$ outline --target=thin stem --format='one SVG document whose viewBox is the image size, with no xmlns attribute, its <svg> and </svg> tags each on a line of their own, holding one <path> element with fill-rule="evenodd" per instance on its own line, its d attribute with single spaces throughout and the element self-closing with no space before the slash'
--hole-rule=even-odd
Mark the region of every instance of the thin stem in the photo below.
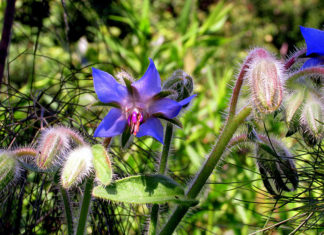
<svg viewBox="0 0 324 235">
<path fill-rule="evenodd" d="M 247 106 L 239 113 L 233 118 L 228 120 L 216 144 L 199 172 L 192 181 L 186 193 L 188 198 L 195 198 L 199 193 L 203 187 L 216 166 L 220 160 L 222 155 L 225 150 L 227 145 L 231 139 L 233 135 L 239 126 L 243 123 L 247 116 L 251 113 L 252 109 L 251 107 Z M 183 217 L 186 213 L 190 207 L 181 206 L 177 206 L 173 213 L 165 225 L 161 230 L 160 235 L 171 234 L 175 229 Z"/>
<path fill-rule="evenodd" d="M 64 206 L 65 216 L 67 221 L 68 235 L 72 235 L 73 233 L 73 226 L 72 211 L 70 205 L 70 203 L 67 191 L 61 186 L 60 185 L 60 190 L 62 197 Z"/>
<path fill-rule="evenodd" d="M 173 126 L 171 123 L 167 123 L 166 132 L 165 132 L 163 149 L 162 152 L 159 167 L 159 173 L 161 174 L 165 174 L 167 170 L 167 164 L 169 152 L 171 144 L 171 141 L 173 133 Z"/>
<path fill-rule="evenodd" d="M 90 177 L 89 177 L 86 182 L 85 189 L 82 202 L 81 207 L 79 218 L 76 235 L 83 235 L 85 234 L 87 218 L 91 200 L 91 194 L 93 186 L 94 180 L 94 178 Z"/>
<path fill-rule="evenodd" d="M 286 62 L 284 66 L 285 69 L 289 69 L 296 61 L 298 58 L 299 57 L 304 54 L 306 53 L 306 48 L 304 48 L 294 53 Z"/>
<path fill-rule="evenodd" d="M 8 52 L 13 22 L 14 21 L 15 5 L 16 0 L 7 0 L 7 4 L 5 12 L 4 20 L 3 24 L 2 35 L 0 45 L 0 87 L 1 87 L 3 75 L 4 73 L 5 63 Z"/>
<path fill-rule="evenodd" d="M 173 132 L 173 126 L 172 124 L 168 122 L 167 125 L 165 134 L 164 139 L 164 143 L 162 152 L 159 166 L 159 170 L 158 170 L 160 174 L 165 174 L 167 170 L 167 164 L 169 152 L 170 149 Z M 151 235 L 155 235 L 157 232 L 157 225 L 159 209 L 159 204 L 154 204 L 152 207 L 151 211 L 150 226 L 150 233 Z"/>
<path fill-rule="evenodd" d="M 304 76 L 324 76 L 324 68 L 322 67 L 312 67 L 308 68 L 305 69 L 301 70 L 300 70 L 288 78 L 286 82 L 290 82 L 291 83 L 295 81 L 297 79 Z"/>
</svg>

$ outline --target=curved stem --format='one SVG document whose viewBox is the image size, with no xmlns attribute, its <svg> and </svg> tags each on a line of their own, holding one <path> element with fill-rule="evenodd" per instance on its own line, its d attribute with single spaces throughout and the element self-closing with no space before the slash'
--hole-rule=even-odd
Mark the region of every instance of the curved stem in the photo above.
<svg viewBox="0 0 324 235">
<path fill-rule="evenodd" d="M 306 53 L 306 48 L 304 48 L 296 52 L 285 62 L 284 67 L 286 69 L 288 69 L 296 62 L 297 58 Z"/>
<path fill-rule="evenodd" d="M 164 143 L 160 161 L 159 168 L 159 173 L 161 174 L 165 174 L 167 170 L 167 162 L 173 133 L 173 126 L 172 124 L 168 122 L 167 125 L 165 134 L 164 139 Z M 151 235 L 155 235 L 157 232 L 157 225 L 159 208 L 159 204 L 154 204 L 152 207 L 151 211 L 150 226 L 150 233 Z"/>
<path fill-rule="evenodd" d="M 216 144 L 212 150 L 208 157 L 204 163 L 201 169 L 192 181 L 186 193 L 188 198 L 195 198 L 199 193 L 203 187 L 219 161 L 220 161 L 221 157 L 233 135 L 239 126 L 243 123 L 247 116 L 252 112 L 252 108 L 248 106 L 243 109 L 237 115 L 230 119 L 228 119 L 226 124 Z M 185 215 L 189 208 L 184 206 L 177 206 L 169 219 L 162 229 L 160 235 L 172 234 L 184 215 Z"/>
<path fill-rule="evenodd" d="M 85 189 L 82 202 L 81 207 L 78 224 L 77 228 L 76 235 L 83 235 L 85 234 L 87 218 L 91 200 L 91 194 L 93 186 L 94 180 L 94 178 L 90 177 L 89 177 L 86 182 Z"/>
</svg>

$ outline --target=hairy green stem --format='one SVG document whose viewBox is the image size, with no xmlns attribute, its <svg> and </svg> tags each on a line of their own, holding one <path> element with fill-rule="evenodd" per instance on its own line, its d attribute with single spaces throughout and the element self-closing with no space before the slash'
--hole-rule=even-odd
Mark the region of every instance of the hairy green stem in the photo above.
<svg viewBox="0 0 324 235">
<path fill-rule="evenodd" d="M 88 214 L 89 209 L 91 200 L 91 194 L 93 186 L 94 180 L 94 178 L 90 177 L 89 177 L 86 182 L 83 198 L 82 202 L 81 207 L 79 218 L 76 235 L 84 235 L 86 231 L 86 225 Z"/>
<path fill-rule="evenodd" d="M 70 203 L 68 195 L 66 190 L 61 186 L 60 187 L 60 191 L 62 196 L 64 207 L 65 214 L 67 223 L 68 235 L 72 235 L 73 233 L 73 226 L 72 211 L 70 205 Z"/>
<path fill-rule="evenodd" d="M 170 149 L 173 132 L 173 126 L 171 123 L 167 123 L 166 132 L 165 132 L 163 149 L 162 152 L 158 172 L 161 174 L 165 174 L 167 170 L 167 164 L 169 152 Z M 151 235 L 155 235 L 157 232 L 157 225 L 159 208 L 159 204 L 154 204 L 152 207 L 151 211 L 150 226 L 150 233 Z"/>
<path fill-rule="evenodd" d="M 199 193 L 205 184 L 217 164 L 220 160 L 222 155 L 225 150 L 227 145 L 233 136 L 238 127 L 243 123 L 247 116 L 252 112 L 252 108 L 248 106 L 243 109 L 235 116 L 228 120 L 217 142 L 200 170 L 192 181 L 186 193 L 188 198 L 195 198 Z M 184 215 L 185 215 L 189 208 L 184 206 L 177 206 L 176 208 L 162 229 L 160 235 L 172 234 Z"/>
</svg>

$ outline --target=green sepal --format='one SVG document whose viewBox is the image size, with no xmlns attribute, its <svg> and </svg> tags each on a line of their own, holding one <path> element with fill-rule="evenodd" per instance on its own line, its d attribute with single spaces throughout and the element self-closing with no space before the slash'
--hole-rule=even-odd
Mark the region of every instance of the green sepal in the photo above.
<svg viewBox="0 0 324 235">
<path fill-rule="evenodd" d="M 106 106 L 110 107 L 121 108 L 120 104 L 116 102 L 114 102 L 104 103 L 99 101 L 94 103 L 93 102 L 92 106 Z"/>
<path fill-rule="evenodd" d="M 154 114 L 153 115 L 153 116 L 167 121 L 179 127 L 179 128 L 183 128 L 182 123 L 176 118 L 170 119 L 166 117 L 162 114 L 158 113 Z"/>
<path fill-rule="evenodd" d="M 184 204 L 187 206 L 192 206 L 198 204 L 197 200 L 191 199 L 186 198 L 184 194 L 184 189 L 180 185 L 170 178 L 163 175 L 153 174 L 155 175 L 141 175 L 133 176 L 125 178 L 118 180 L 111 184 L 105 187 L 103 186 L 98 186 L 94 188 L 92 193 L 94 197 L 100 198 L 113 201 L 127 203 L 143 204 L 150 203 L 157 204 L 169 202 L 174 202 L 180 204 Z"/>
<path fill-rule="evenodd" d="M 169 90 L 164 90 L 158 93 L 151 98 L 154 100 L 158 100 L 169 96 L 175 94 L 175 91 Z"/>
<path fill-rule="evenodd" d="M 99 144 L 98 144 L 91 146 L 93 157 L 93 164 L 95 171 L 96 178 L 100 181 L 100 183 L 104 185 L 108 185 L 111 183 L 112 179 L 112 175 L 113 173 L 111 163 L 109 156 L 107 152 L 103 146 Z"/>
</svg>

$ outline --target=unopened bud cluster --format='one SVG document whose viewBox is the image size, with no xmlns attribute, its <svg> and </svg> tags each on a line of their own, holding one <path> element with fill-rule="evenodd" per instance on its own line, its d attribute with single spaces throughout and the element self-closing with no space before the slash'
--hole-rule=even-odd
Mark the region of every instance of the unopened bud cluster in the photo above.
<svg viewBox="0 0 324 235">
<path fill-rule="evenodd" d="M 61 175 L 61 183 L 64 188 L 68 188 L 81 182 L 86 177 L 91 175 L 94 170 L 97 179 L 101 184 L 106 185 L 110 184 L 112 177 L 112 168 L 110 158 L 105 148 L 101 145 L 89 146 L 77 132 L 69 128 L 59 126 L 45 129 L 42 132 L 36 149 L 29 147 L 19 148 L 12 151 L 6 150 L 0 151 L 0 192 L 11 183 L 15 181 L 19 176 L 21 167 L 39 172 L 54 172 L 58 170 L 58 167 L 62 166 L 60 171 Z"/>
</svg>

